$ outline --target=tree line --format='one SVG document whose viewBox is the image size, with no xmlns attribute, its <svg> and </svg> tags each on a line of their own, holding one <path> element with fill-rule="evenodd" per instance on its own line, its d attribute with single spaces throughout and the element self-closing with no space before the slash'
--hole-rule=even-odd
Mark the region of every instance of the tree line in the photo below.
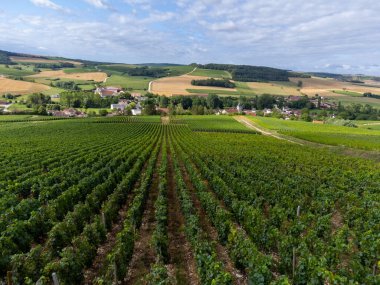
<svg viewBox="0 0 380 285">
<path fill-rule="evenodd" d="M 234 88 L 236 87 L 235 83 L 234 83 L 227 79 L 221 79 L 207 78 L 209 79 L 192 80 L 191 83 L 192 85 L 197 86 L 210 86 L 217 87 L 230 88 Z"/>
<path fill-rule="evenodd" d="M 289 81 L 289 77 L 292 75 L 286 70 L 260 66 L 241 65 L 221 64 L 216 64 L 210 63 L 212 64 L 196 65 L 200 68 L 219 70 L 224 70 L 230 72 L 233 80 L 240 81 L 250 82 L 251 81 Z"/>
<path fill-rule="evenodd" d="M 152 77 L 157 78 L 166 76 L 168 72 L 168 69 L 164 68 L 154 67 L 143 66 L 139 67 L 133 67 L 122 65 L 112 65 L 110 66 L 102 66 L 102 70 L 103 69 L 107 72 L 119 72 L 123 74 L 124 75 L 135 76 L 139 76 Z"/>
<path fill-rule="evenodd" d="M 34 63 L 33 65 L 37 68 L 57 69 L 66 68 L 71 68 L 75 67 L 75 65 L 71 63 L 65 62 L 60 62 L 58 63 Z"/>
</svg>

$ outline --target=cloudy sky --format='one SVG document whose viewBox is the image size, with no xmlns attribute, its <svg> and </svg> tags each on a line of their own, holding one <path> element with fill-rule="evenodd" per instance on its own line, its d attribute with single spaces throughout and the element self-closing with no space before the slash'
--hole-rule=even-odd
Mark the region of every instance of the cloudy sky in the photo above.
<svg viewBox="0 0 380 285">
<path fill-rule="evenodd" d="M 132 63 L 161 62 L 180 63 L 207 63 L 211 62 L 260 65 L 284 68 L 295 70 L 369 74 L 380 75 L 380 1 L 370 0 L 223 0 L 43 0 L 13 0 L 2 1 L 0 8 L 0 49 L 21 52 L 105 61 Z"/>
</svg>

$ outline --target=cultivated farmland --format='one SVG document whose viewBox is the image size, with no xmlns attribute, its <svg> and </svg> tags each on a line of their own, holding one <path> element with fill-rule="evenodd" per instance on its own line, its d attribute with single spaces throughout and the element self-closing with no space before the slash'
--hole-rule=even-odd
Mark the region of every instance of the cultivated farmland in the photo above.
<svg viewBox="0 0 380 285">
<path fill-rule="evenodd" d="M 43 71 L 39 73 L 34 75 L 28 76 L 30 78 L 59 78 L 77 80 L 92 80 L 98 82 L 102 82 L 107 78 L 107 74 L 103 72 L 90 72 L 70 73 L 66 73 L 62 70 L 54 70 L 56 71 L 50 70 L 52 71 Z"/>
<path fill-rule="evenodd" d="M 313 96 L 318 93 L 320 96 L 333 97 L 344 96 L 343 94 L 333 93 L 332 90 L 344 90 L 362 93 L 366 92 L 370 92 L 376 94 L 380 94 L 380 88 L 375 87 L 371 87 L 353 84 L 352 83 L 339 81 L 335 79 L 327 78 L 311 77 L 313 78 L 290 78 L 291 82 L 297 83 L 300 79 L 303 83 L 302 87 L 301 92 L 309 96 Z"/>
<path fill-rule="evenodd" d="M 24 117 L 16 123 L 13 117 L 0 123 L 1 151 L 0 172 L 0 275 L 3 281 L 8 274 L 15 284 L 51 284 L 53 272 L 61 284 L 269 284 L 379 284 L 380 276 L 377 268 L 380 225 L 378 220 L 380 179 L 378 163 L 368 160 L 338 155 L 325 149 L 302 146 L 251 132 L 231 117 L 172 118 L 161 125 L 160 117 L 126 117 L 54 120 L 41 121 L 37 118 Z"/>
<path fill-rule="evenodd" d="M 224 91 L 226 90 L 231 91 L 237 91 L 233 88 L 221 88 L 217 87 L 199 86 L 195 86 L 191 84 L 191 80 L 207 79 L 209 77 L 186 75 L 181 76 L 173 77 L 167 77 L 156 80 L 153 81 L 151 85 L 151 92 L 161 95 L 165 95 L 169 96 L 176 95 L 186 95 L 191 94 L 186 90 L 189 89 L 211 90 Z"/>
<path fill-rule="evenodd" d="M 38 92 L 42 92 L 50 89 L 50 87 L 46 85 L 35 83 L 17 80 L 14 80 L 0 77 L 0 94 L 10 93 L 11 94 L 29 94 Z"/>
<path fill-rule="evenodd" d="M 259 94 L 268 94 L 279 95 L 290 96 L 288 95 L 298 96 L 302 95 L 295 83 L 291 82 L 284 82 L 286 83 L 280 82 L 273 82 L 269 83 L 259 82 L 250 82 L 246 83 L 254 93 Z"/>
</svg>

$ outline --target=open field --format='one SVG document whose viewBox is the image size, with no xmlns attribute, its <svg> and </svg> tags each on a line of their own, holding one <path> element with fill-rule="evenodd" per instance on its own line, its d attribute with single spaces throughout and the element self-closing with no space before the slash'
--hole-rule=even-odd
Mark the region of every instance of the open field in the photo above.
<svg viewBox="0 0 380 285">
<path fill-rule="evenodd" d="M 120 87 L 128 89 L 130 88 L 134 90 L 135 91 L 146 91 L 148 88 L 149 83 L 152 79 L 151 78 L 136 76 L 121 75 L 117 75 L 113 74 L 107 80 L 105 84 L 107 86 L 113 86 Z"/>
<path fill-rule="evenodd" d="M 27 110 L 31 111 L 33 110 L 32 108 L 28 108 L 26 104 L 17 103 L 13 103 L 8 109 L 9 111 L 16 112 L 29 111 Z"/>
<path fill-rule="evenodd" d="M 234 92 L 237 89 L 233 88 L 221 88 L 217 87 L 197 86 L 191 85 L 191 81 L 193 80 L 206 79 L 207 77 L 187 75 L 181 75 L 183 76 L 171 77 L 167 77 L 152 81 L 151 91 L 156 94 L 169 96 L 176 95 L 187 95 L 192 94 L 186 90 L 189 89 L 200 90 L 204 91 L 210 90 Z"/>
<path fill-rule="evenodd" d="M 194 68 L 193 66 L 185 65 L 183 66 L 165 66 L 160 68 L 168 69 L 169 73 L 169 76 L 178 76 L 186 74 L 192 71 Z"/>
<path fill-rule="evenodd" d="M 10 58 L 13 62 L 26 63 L 66 63 L 70 63 L 76 65 L 80 65 L 83 63 L 69 60 L 58 60 L 41 58 L 29 57 L 11 56 Z"/>
<path fill-rule="evenodd" d="M 349 105 L 354 103 L 357 104 L 368 104 L 376 108 L 379 108 L 380 110 L 380 99 L 364 97 L 348 96 L 342 95 L 338 95 L 336 96 L 332 96 L 328 98 L 336 102 L 340 102 L 344 105 Z"/>
<path fill-rule="evenodd" d="M 49 117 L 44 118 L 22 117 L 25 122 L 12 122 L 0 121 L 0 185 L 0 281 L 6 281 L 7 271 L 12 272 L 13 284 L 36 283 L 51 284 L 53 271 L 61 284 L 216 284 L 220 285 L 245 284 L 334 284 L 336 280 L 345 280 L 340 284 L 379 284 L 380 275 L 372 270 L 379 260 L 374 247 L 380 229 L 378 224 L 380 175 L 379 164 L 369 160 L 336 154 L 327 149 L 297 145 L 262 135 L 232 132 L 245 127 L 230 117 L 207 116 L 174 118 L 180 122 L 160 124 L 160 116 L 53 120 Z M 229 129 L 231 132 L 196 131 L 200 128 L 206 130 Z"/>
<path fill-rule="evenodd" d="M 64 68 L 63 70 L 66 74 L 75 73 L 84 73 L 95 72 L 99 71 L 95 68 L 89 67 L 77 67 L 73 68 Z"/>
<path fill-rule="evenodd" d="M 327 78 L 311 77 L 313 78 L 290 78 L 291 82 L 297 83 L 300 79 L 303 83 L 302 87 L 301 92 L 309 96 L 313 96 L 318 93 L 321 96 L 329 97 L 340 96 L 344 96 L 348 94 L 338 94 L 331 91 L 333 90 L 350 91 L 358 93 L 362 93 L 369 92 L 376 94 L 380 94 L 380 88 L 375 87 L 371 87 L 349 83 L 350 82 L 344 82 L 333 79 Z"/>
<path fill-rule="evenodd" d="M 103 72 L 96 72 L 66 73 L 62 70 L 57 70 L 53 71 L 43 71 L 37 74 L 29 76 L 29 78 L 60 78 L 78 80 L 93 80 L 97 82 L 102 82 L 107 78 L 107 74 Z"/>
<path fill-rule="evenodd" d="M 8 69 L 4 64 L 0 64 L 0 75 L 11 76 L 26 76 L 36 74 L 36 72 L 34 72 L 32 68 L 24 66 L 17 65 L 17 67 L 20 67 L 21 69 L 22 70 L 14 68 L 16 66 L 9 65 Z"/>
<path fill-rule="evenodd" d="M 288 95 L 298 96 L 302 95 L 295 83 L 291 84 L 291 83 L 286 85 L 276 82 L 265 83 L 261 82 L 248 82 L 247 84 L 251 89 L 251 90 L 257 94 L 268 94 L 277 95 L 290 96 Z"/>
<path fill-rule="evenodd" d="M 33 77 L 33 78 L 28 77 L 24 78 L 29 81 L 32 81 L 38 83 L 44 84 L 50 86 L 55 84 L 59 82 L 67 82 L 71 81 L 76 83 L 81 90 L 92 90 L 96 88 L 96 82 L 92 80 L 85 80 L 73 79 L 61 78 L 58 80 L 53 80 L 56 78 L 37 77 L 38 78 Z M 56 89 L 65 90 L 56 87 L 51 87 Z"/>
<path fill-rule="evenodd" d="M 347 146 L 353 148 L 372 150 L 380 151 L 380 131 L 361 128 L 356 128 L 324 124 L 315 124 L 308 122 L 285 120 L 273 118 L 257 117 L 247 117 L 252 120 L 252 121 L 265 128 L 276 131 L 282 134 L 313 142 L 329 145 L 340 146 Z"/>
<path fill-rule="evenodd" d="M 41 92 L 46 91 L 50 89 L 50 87 L 42 84 L 27 82 L 26 81 L 14 80 L 0 77 L 0 94 L 10 93 L 11 94 L 29 94 L 37 92 Z"/>
<path fill-rule="evenodd" d="M 229 72 L 221 70 L 202 69 L 198 68 L 196 70 L 190 73 L 193 76 L 201 76 L 213 78 L 231 78 L 231 74 Z"/>
<path fill-rule="evenodd" d="M 363 94 L 358 92 L 343 90 L 332 90 L 333 93 L 344 95 L 355 97 L 363 97 Z"/>
</svg>

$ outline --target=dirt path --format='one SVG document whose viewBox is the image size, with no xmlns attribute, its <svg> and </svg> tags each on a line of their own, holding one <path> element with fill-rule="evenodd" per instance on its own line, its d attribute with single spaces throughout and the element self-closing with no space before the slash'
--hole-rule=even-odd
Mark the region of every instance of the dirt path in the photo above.
<svg viewBox="0 0 380 285">
<path fill-rule="evenodd" d="M 96 256 L 91 267 L 85 270 L 84 274 L 84 280 L 83 284 L 89 285 L 93 283 L 94 278 L 98 276 L 100 271 L 103 266 L 103 262 L 106 258 L 107 254 L 112 250 L 116 242 L 117 233 L 121 231 L 123 227 L 123 222 L 126 216 L 129 206 L 134 198 L 134 194 L 130 193 L 127 198 L 125 203 L 119 211 L 119 215 L 117 220 L 112 226 L 111 230 L 107 234 L 106 240 L 103 244 L 98 247 Z M 141 182 L 140 179 L 134 184 L 133 191 L 139 188 Z M 146 162 L 141 172 L 143 173 L 147 166 Z"/>
<path fill-rule="evenodd" d="M 168 125 L 170 122 L 170 117 L 168 116 L 165 116 L 161 117 L 161 123 L 164 125 Z"/>
<path fill-rule="evenodd" d="M 300 145 L 304 145 L 303 143 L 297 142 L 293 140 L 290 138 L 285 138 L 276 134 L 273 132 L 265 130 L 261 128 L 256 125 L 251 121 L 243 116 L 237 116 L 233 118 L 235 119 L 235 120 L 249 128 L 260 132 L 264 135 L 273 137 L 277 139 L 283 140 Z"/>
<path fill-rule="evenodd" d="M 203 230 L 207 235 L 210 240 L 214 242 L 217 255 L 219 260 L 224 264 L 225 268 L 231 275 L 233 279 L 233 284 L 244 285 L 242 284 L 247 284 L 247 279 L 245 275 L 239 270 L 234 266 L 234 264 L 230 258 L 226 249 L 218 240 L 218 234 L 216 230 L 211 223 L 198 198 L 196 195 L 196 190 L 193 185 L 186 169 L 182 162 L 180 164 L 181 172 L 183 173 L 183 177 L 187 187 L 189 189 L 192 201 L 194 205 L 196 212 L 200 219 L 200 223 Z"/>
<path fill-rule="evenodd" d="M 174 178 L 174 172 L 172 159 L 169 151 L 168 156 L 168 199 L 169 203 L 168 208 L 168 229 L 169 245 L 168 249 L 169 253 L 169 258 L 168 271 L 173 280 L 176 280 L 176 285 L 184 285 L 188 284 L 193 285 L 198 285 L 200 282 L 197 273 L 195 260 L 189 243 L 186 238 L 184 231 L 185 224 L 184 219 L 180 208 L 179 199 L 176 192 L 176 188 Z"/>
<path fill-rule="evenodd" d="M 264 135 L 270 136 L 278 139 L 283 140 L 300 145 L 326 149 L 332 152 L 337 154 L 359 158 L 369 159 L 380 163 L 380 151 L 374 151 L 359 149 L 352 148 L 341 146 L 337 146 L 319 143 L 305 140 L 293 137 L 283 135 L 279 135 L 273 131 L 270 131 L 258 126 L 248 119 L 243 116 L 236 116 L 235 119 L 239 122 L 252 129 L 260 132 Z"/>
<path fill-rule="evenodd" d="M 126 280 L 123 284 L 144 284 L 144 278 L 150 271 L 151 265 L 156 261 L 156 254 L 153 246 L 151 242 L 153 232 L 156 226 L 155 215 L 155 209 L 154 205 L 158 196 L 159 174 L 158 169 L 161 163 L 162 154 L 160 151 L 156 164 L 152 179 L 152 182 L 150 187 L 148 196 L 143 215 L 142 222 L 138 235 L 139 237 L 135 244 L 132 260 L 131 260 Z"/>
<path fill-rule="evenodd" d="M 380 121 L 379 123 L 369 123 L 363 124 L 363 126 L 367 126 L 376 125 L 380 125 Z"/>
</svg>

